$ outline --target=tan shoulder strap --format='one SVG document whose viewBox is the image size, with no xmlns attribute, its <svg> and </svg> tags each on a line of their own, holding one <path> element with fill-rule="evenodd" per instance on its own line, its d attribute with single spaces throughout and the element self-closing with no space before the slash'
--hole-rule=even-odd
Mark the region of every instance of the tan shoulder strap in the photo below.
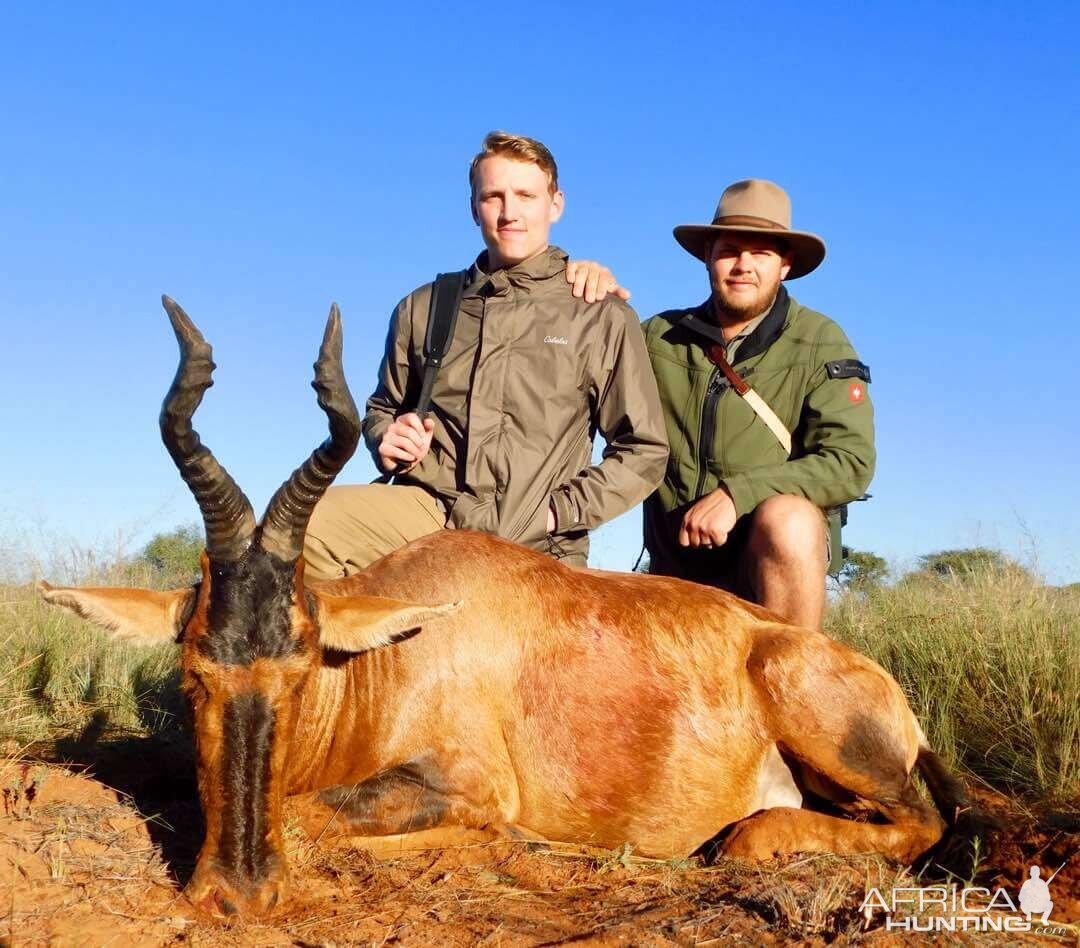
<svg viewBox="0 0 1080 948">
<path fill-rule="evenodd" d="M 735 391 L 744 399 L 767 426 L 790 456 L 792 448 L 791 435 L 777 415 L 753 388 L 746 383 L 726 360 L 724 347 L 717 343 L 705 347 L 709 358 L 722 372 Z"/>
<path fill-rule="evenodd" d="M 748 387 L 742 396 L 769 428 L 790 457 L 792 449 L 791 435 L 775 413 L 754 389 Z"/>
</svg>

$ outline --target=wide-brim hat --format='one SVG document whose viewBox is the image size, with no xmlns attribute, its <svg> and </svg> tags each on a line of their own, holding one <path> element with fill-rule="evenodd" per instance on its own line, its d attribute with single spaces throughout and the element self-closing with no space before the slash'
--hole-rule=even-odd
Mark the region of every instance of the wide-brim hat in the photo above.
<svg viewBox="0 0 1080 948">
<path fill-rule="evenodd" d="M 794 279 L 812 272 L 824 260 L 826 249 L 823 239 L 813 233 L 791 230 L 791 202 L 786 192 L 775 183 L 761 179 L 749 179 L 734 183 L 722 193 L 711 225 L 677 225 L 672 232 L 680 245 L 695 257 L 707 262 L 713 241 L 724 233 L 764 235 L 782 240 L 794 258 L 786 279 Z"/>
</svg>

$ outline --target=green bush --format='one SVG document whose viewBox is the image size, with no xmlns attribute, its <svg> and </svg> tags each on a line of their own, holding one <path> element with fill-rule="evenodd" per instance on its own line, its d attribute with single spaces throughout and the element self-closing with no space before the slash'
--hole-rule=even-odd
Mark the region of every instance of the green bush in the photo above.
<svg viewBox="0 0 1080 948">
<path fill-rule="evenodd" d="M 997 550 L 984 547 L 976 547 L 941 551 L 924 555 L 919 558 L 919 570 L 909 577 L 916 579 L 926 575 L 944 579 L 962 579 L 984 577 L 989 574 L 1002 573 L 1019 573 L 1031 579 L 1031 575 L 1026 569 Z"/>
<path fill-rule="evenodd" d="M 869 551 L 853 551 L 848 554 L 837 577 L 841 588 L 854 592 L 867 593 L 883 584 L 889 575 L 889 568 L 885 559 Z"/>
<path fill-rule="evenodd" d="M 178 527 L 167 533 L 158 534 L 151 539 L 134 561 L 136 565 L 145 565 L 161 576 L 175 577 L 181 582 L 193 581 L 198 578 L 200 571 L 200 555 L 205 545 L 204 535 L 201 528 L 193 524 Z"/>
</svg>

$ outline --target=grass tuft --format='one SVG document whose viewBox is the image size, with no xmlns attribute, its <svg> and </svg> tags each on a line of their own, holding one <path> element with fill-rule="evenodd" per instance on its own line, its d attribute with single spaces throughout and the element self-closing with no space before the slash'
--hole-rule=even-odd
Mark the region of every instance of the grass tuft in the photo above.
<svg viewBox="0 0 1080 948">
<path fill-rule="evenodd" d="M 149 735 L 181 727 L 185 710 L 179 690 L 178 650 L 175 645 L 141 648 L 112 640 L 105 632 L 65 611 L 43 603 L 32 583 L 0 584 L 0 701 L 0 739 L 24 745 L 75 735 L 134 734 Z M 127 562 L 105 569 L 96 560 L 71 585 L 126 585 L 163 588 L 178 584 L 176 576 L 148 565 Z"/>
<path fill-rule="evenodd" d="M 1080 595 L 1043 585 L 1024 571 L 985 569 L 950 576 L 914 574 L 892 587 L 879 587 L 863 594 L 841 594 L 827 617 L 825 631 L 878 661 L 900 682 L 934 749 L 955 767 L 997 790 L 1048 804 L 1075 804 L 1080 798 L 1080 661 Z"/>
</svg>

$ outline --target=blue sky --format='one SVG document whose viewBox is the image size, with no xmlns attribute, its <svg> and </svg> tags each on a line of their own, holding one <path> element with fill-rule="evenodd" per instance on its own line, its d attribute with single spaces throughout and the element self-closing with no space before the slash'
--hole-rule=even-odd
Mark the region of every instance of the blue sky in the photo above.
<svg viewBox="0 0 1080 948">
<path fill-rule="evenodd" d="M 880 455 L 872 502 L 855 508 L 845 541 L 903 564 L 930 550 L 987 543 L 1034 562 L 1052 582 L 1080 581 L 1076 513 L 1078 333 L 1071 286 L 1080 249 L 1078 13 L 1075 5 L 919 2 L 898 4 L 630 4 L 508 7 L 394 5 L 8 4 L 0 12 L 0 316 L 2 323 L 0 537 L 9 547 L 49 543 L 136 547 L 154 532 L 198 516 L 157 437 L 156 412 L 175 369 L 176 346 L 158 299 L 166 291 L 187 309 L 214 345 L 218 371 L 196 427 L 259 508 L 326 431 L 308 382 L 327 308 L 336 299 L 345 319 L 346 369 L 358 400 L 370 392 L 390 311 L 399 298 L 439 270 L 467 265 L 480 247 L 467 207 L 466 167 L 486 131 L 499 127 L 543 138 L 558 158 L 568 208 L 554 238 L 575 255 L 603 259 L 631 288 L 640 315 L 705 298 L 704 272 L 670 237 L 673 224 L 707 220 L 724 185 L 748 175 L 778 180 L 793 196 L 795 225 L 824 235 L 829 254 L 821 270 L 788 286 L 797 299 L 838 319 L 873 372 Z M 599 533 L 592 564 L 629 569 L 640 545 L 636 510 Z M 342 479 L 369 480 L 374 468 L 358 456 Z"/>
</svg>

